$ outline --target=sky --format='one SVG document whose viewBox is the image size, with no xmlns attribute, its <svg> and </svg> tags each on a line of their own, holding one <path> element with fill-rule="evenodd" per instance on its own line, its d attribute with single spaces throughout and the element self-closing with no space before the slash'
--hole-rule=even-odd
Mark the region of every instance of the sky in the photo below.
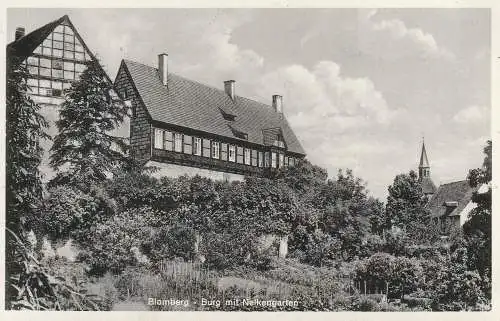
<svg viewBox="0 0 500 321">
<path fill-rule="evenodd" d="M 435 185 L 467 178 L 468 169 L 480 167 L 483 159 L 482 148 L 491 136 L 490 9 L 60 9 L 18 9 L 7 10 L 7 42 L 13 41 L 15 27 L 24 26 L 27 33 L 67 13 L 92 53 L 97 55 L 108 74 L 113 80 L 123 57 L 157 67 L 157 54 L 169 53 L 169 71 L 222 89 L 224 80 L 235 79 L 237 94 L 269 104 L 274 93 L 283 95 L 284 112 L 312 163 L 327 169 L 330 177 L 334 177 L 339 169 L 348 168 L 365 181 L 371 194 L 385 200 L 388 188 L 396 175 L 417 169 L 423 136 Z"/>
</svg>

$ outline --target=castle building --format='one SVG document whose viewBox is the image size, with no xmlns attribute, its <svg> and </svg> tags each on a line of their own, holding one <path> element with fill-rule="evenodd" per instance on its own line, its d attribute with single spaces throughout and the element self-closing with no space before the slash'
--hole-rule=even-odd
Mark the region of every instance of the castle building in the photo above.
<svg viewBox="0 0 500 321">
<path fill-rule="evenodd" d="M 236 94 L 236 82 L 232 80 L 224 81 L 223 89 L 214 88 L 168 72 L 168 54 L 159 54 L 158 65 L 154 67 L 128 60 L 122 60 L 115 82 L 115 87 L 121 96 L 130 101 L 132 108 L 132 114 L 130 124 L 130 142 L 132 155 L 147 165 L 159 168 L 157 176 L 199 175 L 226 181 L 241 180 L 245 175 L 265 176 L 268 172 L 279 168 L 293 165 L 305 156 L 304 150 L 285 117 L 282 96 L 273 95 L 271 106 L 240 96 Z"/>
<path fill-rule="evenodd" d="M 59 107 L 65 100 L 64 94 L 74 80 L 78 80 L 81 74 L 86 68 L 86 64 L 90 61 L 98 61 L 87 46 L 67 15 L 60 18 L 53 21 L 27 34 L 24 27 L 17 28 L 15 32 L 15 40 L 7 45 L 7 54 L 9 58 L 15 58 L 26 66 L 29 74 L 27 81 L 28 89 L 28 95 L 41 107 L 40 112 L 49 123 L 48 134 L 53 137 L 58 132 L 55 123 L 59 117 Z M 49 178 L 53 173 L 48 164 L 49 160 L 48 152 L 51 146 L 51 141 L 43 141 L 42 146 L 45 152 L 42 159 L 41 170 L 46 174 L 45 179 Z M 110 95 L 115 99 L 119 99 L 115 91 L 111 91 Z M 104 77 L 112 84 L 111 80 L 102 69 Z"/>
</svg>

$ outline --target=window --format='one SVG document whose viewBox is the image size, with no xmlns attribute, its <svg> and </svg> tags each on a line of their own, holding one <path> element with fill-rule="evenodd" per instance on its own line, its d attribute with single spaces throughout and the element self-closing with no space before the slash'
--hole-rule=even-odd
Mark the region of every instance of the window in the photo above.
<svg viewBox="0 0 500 321">
<path fill-rule="evenodd" d="M 234 145 L 229 145 L 229 161 L 234 162 L 235 162 L 236 156 L 236 149 Z"/>
<path fill-rule="evenodd" d="M 184 153 L 188 154 L 192 154 L 192 137 L 188 135 L 184 135 L 184 147 L 183 149 Z"/>
<path fill-rule="evenodd" d="M 284 161 L 284 166 L 287 167 L 288 167 L 289 163 L 289 157 L 287 156 L 285 156 Z"/>
<path fill-rule="evenodd" d="M 219 159 L 220 147 L 219 142 L 212 141 L 212 158 L 217 159 Z"/>
<path fill-rule="evenodd" d="M 52 68 L 55 69 L 62 70 L 63 68 L 63 61 L 61 60 L 52 60 Z"/>
<path fill-rule="evenodd" d="M 289 157 L 289 166 L 294 166 L 295 164 L 294 158 L 293 157 Z"/>
<path fill-rule="evenodd" d="M 154 148 L 159 149 L 163 148 L 162 147 L 163 139 L 163 132 L 161 129 L 155 128 L 154 133 Z"/>
<path fill-rule="evenodd" d="M 265 152 L 264 157 L 264 166 L 266 167 L 270 167 L 270 154 L 269 152 Z"/>
<path fill-rule="evenodd" d="M 244 148 L 240 146 L 237 146 L 237 155 L 236 159 L 237 163 L 243 164 L 244 162 Z"/>
<path fill-rule="evenodd" d="M 257 150 L 252 150 L 251 153 L 251 165 L 253 166 L 257 166 Z"/>
<path fill-rule="evenodd" d="M 221 143 L 221 160 L 226 161 L 228 160 L 228 156 L 227 151 L 228 145 L 225 143 Z"/>
<path fill-rule="evenodd" d="M 173 150 L 174 144 L 173 140 L 173 136 L 172 132 L 168 131 L 164 131 L 163 142 L 163 148 L 170 151 Z"/>
<path fill-rule="evenodd" d="M 263 167 L 264 165 L 264 153 L 259 151 L 258 154 L 258 167 Z"/>
<path fill-rule="evenodd" d="M 247 165 L 251 165 L 251 150 L 247 148 L 245 148 L 244 153 L 244 163 Z"/>
<path fill-rule="evenodd" d="M 200 155 L 201 157 L 202 151 L 202 142 L 201 138 L 197 137 L 195 137 L 194 140 L 194 154 L 196 155 Z"/>
<path fill-rule="evenodd" d="M 277 166 L 277 161 L 276 156 L 277 156 L 275 152 L 272 152 L 271 155 L 271 167 L 276 168 Z"/>
<path fill-rule="evenodd" d="M 278 157 L 279 162 L 278 167 L 281 168 L 284 166 L 284 154 L 280 153 L 279 154 L 279 159 Z"/>
<path fill-rule="evenodd" d="M 74 57 L 74 52 L 72 51 L 64 51 L 64 58 L 66 58 L 73 59 Z"/>
<path fill-rule="evenodd" d="M 210 158 L 211 151 L 210 144 L 210 140 L 208 139 L 203 139 L 203 156 L 209 158 Z"/>
<path fill-rule="evenodd" d="M 178 133 L 174 133 L 175 147 L 175 151 L 178 152 L 182 152 L 182 134 Z"/>
</svg>

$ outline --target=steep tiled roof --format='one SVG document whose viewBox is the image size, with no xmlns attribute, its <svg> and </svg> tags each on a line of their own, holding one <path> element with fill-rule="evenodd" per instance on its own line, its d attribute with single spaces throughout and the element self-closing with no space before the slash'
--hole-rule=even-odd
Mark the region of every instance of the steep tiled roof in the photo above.
<svg viewBox="0 0 500 321">
<path fill-rule="evenodd" d="M 422 186 L 422 190 L 424 194 L 434 194 L 436 191 L 436 187 L 431 178 L 429 177 L 423 177 L 421 182 Z"/>
<path fill-rule="evenodd" d="M 440 217 L 444 215 L 451 216 L 459 215 L 461 212 L 469 202 L 475 189 L 470 187 L 468 181 L 464 180 L 441 185 L 429 201 L 426 207 L 430 210 L 433 217 Z M 446 202 L 449 202 L 448 205 L 455 205 L 451 202 L 457 202 L 456 206 L 447 206 Z"/>
<path fill-rule="evenodd" d="M 121 68 L 125 67 L 130 75 L 134 84 L 152 119 L 164 123 L 188 128 L 222 136 L 238 139 L 234 134 L 234 129 L 247 134 L 248 142 L 264 145 L 263 130 L 271 128 L 280 128 L 289 151 L 306 155 L 301 145 L 284 116 L 276 113 L 272 107 L 240 96 L 235 96 L 234 101 L 223 91 L 179 76 L 172 73 L 168 73 L 168 86 L 163 86 L 156 68 L 128 60 L 123 60 Z M 221 110 L 229 111 L 236 116 L 234 121 L 224 119 Z"/>
</svg>

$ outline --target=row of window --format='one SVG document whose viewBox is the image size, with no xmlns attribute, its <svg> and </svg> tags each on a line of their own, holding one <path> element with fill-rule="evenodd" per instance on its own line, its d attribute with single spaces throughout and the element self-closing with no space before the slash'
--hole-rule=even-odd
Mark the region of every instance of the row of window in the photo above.
<svg viewBox="0 0 500 321">
<path fill-rule="evenodd" d="M 156 128 L 154 130 L 154 148 L 201 156 L 209 158 L 238 163 L 258 167 L 269 167 L 278 168 L 286 166 L 293 166 L 295 163 L 295 158 L 286 156 L 284 153 L 268 152 L 264 152 L 235 145 L 224 143 L 217 141 L 183 134 Z"/>
</svg>

